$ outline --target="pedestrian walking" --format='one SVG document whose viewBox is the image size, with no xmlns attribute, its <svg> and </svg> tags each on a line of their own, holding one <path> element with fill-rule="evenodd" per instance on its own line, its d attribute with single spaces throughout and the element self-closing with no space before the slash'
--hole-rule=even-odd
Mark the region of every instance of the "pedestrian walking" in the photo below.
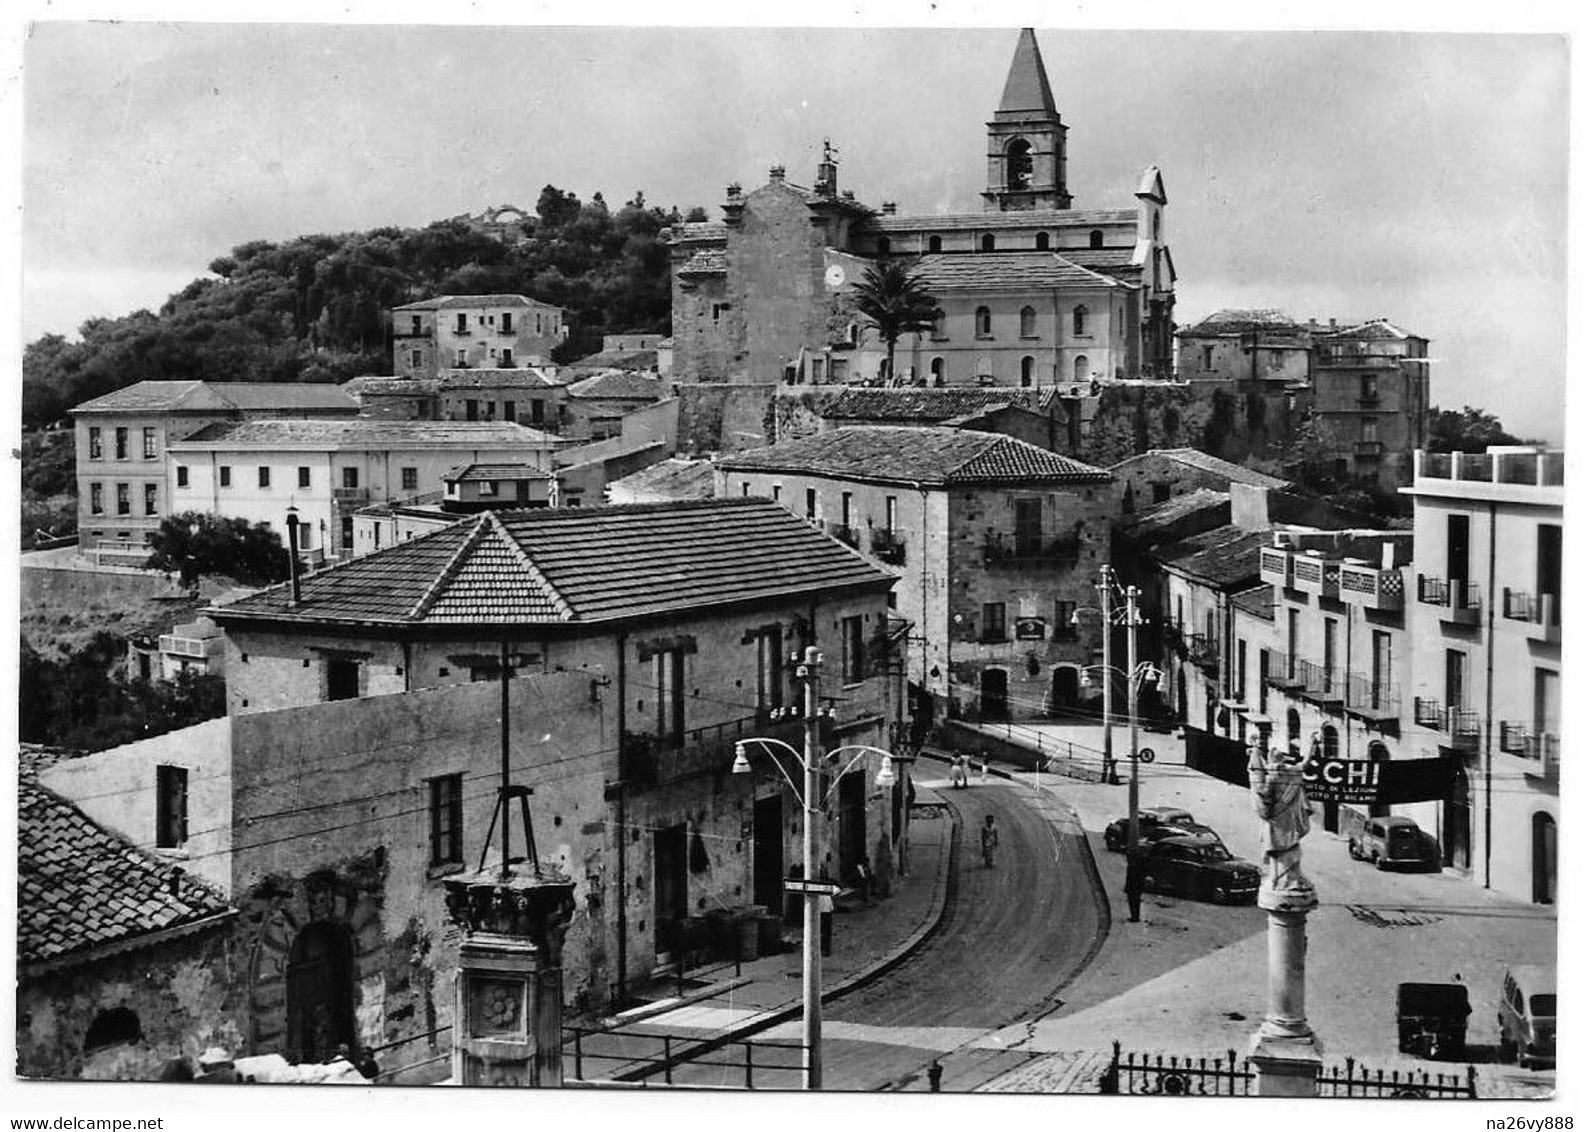
<svg viewBox="0 0 1584 1132">
<path fill-rule="evenodd" d="M 932 1062 L 927 1071 L 928 1075 L 929 1087 L 930 1092 L 935 1093 L 940 1092 L 940 1086 L 943 1073 L 943 1069 L 938 1060 Z"/>
<path fill-rule="evenodd" d="M 985 784 L 988 780 L 988 755 L 981 753 L 979 765 L 979 781 Z"/>
<path fill-rule="evenodd" d="M 967 754 L 959 754 L 953 760 L 951 766 L 951 780 L 954 788 L 967 788 L 969 779 L 969 762 Z"/>
<path fill-rule="evenodd" d="M 1129 910 L 1129 922 L 1139 922 L 1144 884 L 1145 861 L 1143 847 L 1139 846 L 1130 851 L 1127 857 L 1124 888 Z"/>
<path fill-rule="evenodd" d="M 999 844 L 999 833 L 994 821 L 994 815 L 987 813 L 980 831 L 981 847 L 985 868 L 994 868 L 994 856 Z"/>
</svg>

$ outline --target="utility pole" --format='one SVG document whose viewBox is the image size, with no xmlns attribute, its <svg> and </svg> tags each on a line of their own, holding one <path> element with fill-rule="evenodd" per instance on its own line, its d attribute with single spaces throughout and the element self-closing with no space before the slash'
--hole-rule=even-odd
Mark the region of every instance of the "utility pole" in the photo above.
<svg viewBox="0 0 1584 1132">
<path fill-rule="evenodd" d="M 1128 854 L 1135 854 L 1138 848 L 1139 773 L 1139 728 L 1137 698 L 1140 677 L 1137 668 L 1137 632 L 1138 622 L 1137 601 L 1139 589 L 1130 584 L 1125 591 L 1125 614 L 1128 631 L 1128 699 L 1130 726 L 1130 760 L 1128 836 Z"/>
<path fill-rule="evenodd" d="M 1112 726 L 1112 690 L 1113 672 L 1111 658 L 1111 589 L 1113 582 L 1112 567 L 1106 563 L 1100 566 L 1101 576 L 1099 584 L 1102 627 L 1102 701 L 1103 723 L 1103 781 L 1108 784 L 1116 784 L 1117 780 L 1113 749 Z"/>
<path fill-rule="evenodd" d="M 822 976 L 820 957 L 820 918 L 819 897 L 807 890 L 803 898 L 803 992 L 803 1039 L 806 1089 L 818 1091 L 822 1088 L 821 1016 Z M 804 685 L 804 870 L 804 879 L 812 882 L 816 878 L 815 868 L 818 857 L 816 847 L 819 749 L 818 686 L 821 656 L 817 647 L 806 648 L 800 672 Z"/>
</svg>

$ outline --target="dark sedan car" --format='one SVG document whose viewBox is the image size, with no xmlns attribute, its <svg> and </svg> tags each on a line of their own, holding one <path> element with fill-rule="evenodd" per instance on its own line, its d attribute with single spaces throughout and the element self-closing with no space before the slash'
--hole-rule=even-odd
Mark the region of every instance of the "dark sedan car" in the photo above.
<svg viewBox="0 0 1584 1132">
<path fill-rule="evenodd" d="M 1259 868 L 1250 862 L 1234 857 L 1218 839 L 1201 835 L 1183 835 L 1159 840 L 1149 847 L 1144 864 L 1144 889 L 1149 891 L 1225 903 L 1252 901 L 1257 895 L 1261 877 Z"/>
<path fill-rule="evenodd" d="M 1146 845 L 1158 840 L 1187 833 L 1209 837 L 1219 842 L 1219 836 L 1209 827 L 1196 822 L 1189 811 L 1173 807 L 1158 806 L 1139 810 L 1139 840 Z M 1103 834 L 1104 844 L 1109 851 L 1120 852 L 1126 848 L 1128 836 L 1128 818 L 1122 817 L 1109 824 Z"/>
</svg>

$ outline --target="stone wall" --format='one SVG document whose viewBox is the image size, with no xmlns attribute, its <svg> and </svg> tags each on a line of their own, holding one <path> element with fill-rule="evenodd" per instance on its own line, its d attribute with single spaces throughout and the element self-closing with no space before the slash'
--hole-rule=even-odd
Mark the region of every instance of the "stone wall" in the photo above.
<svg viewBox="0 0 1584 1132">
<path fill-rule="evenodd" d="M 1297 417 L 1288 407 L 1286 395 L 1280 391 L 1219 382 L 1187 383 L 1121 383 L 1101 386 L 1101 403 L 1075 455 L 1084 461 L 1104 468 L 1153 448 L 1192 447 L 1240 464 L 1249 455 L 1269 456 L 1286 438 Z"/>
<path fill-rule="evenodd" d="M 704 384 L 676 384 L 675 389 L 679 402 L 679 416 L 676 435 L 677 451 L 696 454 L 715 451 L 727 451 L 760 447 L 774 442 L 775 414 L 773 409 L 778 383 L 767 381 L 762 383 Z"/>
</svg>

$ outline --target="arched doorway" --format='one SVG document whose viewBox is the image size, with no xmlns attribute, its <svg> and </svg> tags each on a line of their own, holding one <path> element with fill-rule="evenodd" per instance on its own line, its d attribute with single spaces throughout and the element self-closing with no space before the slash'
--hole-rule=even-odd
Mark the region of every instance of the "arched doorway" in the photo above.
<svg viewBox="0 0 1584 1132">
<path fill-rule="evenodd" d="M 1373 740 L 1368 746 L 1368 759 L 1373 763 L 1383 763 L 1389 761 L 1390 755 L 1384 743 L 1378 740 Z M 1370 804 L 1368 812 L 1370 817 L 1388 816 L 1391 811 L 1390 804 L 1377 801 Z"/>
<path fill-rule="evenodd" d="M 1329 760 L 1339 758 L 1339 736 L 1337 730 L 1333 725 L 1327 724 L 1322 729 L 1321 736 L 1323 757 Z M 1322 802 L 1322 825 L 1326 831 L 1334 833 L 1339 830 L 1339 803 L 1333 800 Z"/>
<path fill-rule="evenodd" d="M 994 668 L 987 668 L 981 671 L 980 680 L 979 709 L 980 719 L 984 721 L 998 721 L 1007 719 L 1008 695 L 1008 675 L 1006 669 Z"/>
<path fill-rule="evenodd" d="M 1051 686 L 1051 708 L 1054 713 L 1064 712 L 1077 706 L 1079 695 L 1079 672 L 1075 666 L 1061 666 L 1052 669 Z"/>
<path fill-rule="evenodd" d="M 352 1010 L 351 939 L 342 926 L 321 921 L 309 925 L 298 934 L 289 954 L 286 978 L 287 1056 L 295 1062 L 322 1062 L 334 1055 L 340 1043 L 353 1044 L 354 1036 Z"/>
<path fill-rule="evenodd" d="M 1072 379 L 1075 383 L 1087 381 L 1089 377 L 1089 361 L 1086 355 L 1079 355 L 1074 358 Z"/>
<path fill-rule="evenodd" d="M 1532 895 L 1534 903 L 1553 904 L 1556 897 L 1557 846 L 1557 834 L 1556 821 L 1550 813 L 1538 810 L 1532 817 Z"/>
<path fill-rule="evenodd" d="M 1033 386 L 1035 359 L 1031 356 L 1023 356 L 1020 363 L 1020 381 L 1022 387 L 1029 387 Z"/>
<path fill-rule="evenodd" d="M 943 357 L 937 356 L 931 360 L 929 369 L 931 384 L 938 387 L 944 385 L 945 379 L 945 361 Z"/>
<path fill-rule="evenodd" d="M 1471 810 L 1468 779 L 1465 769 L 1460 766 L 1455 769 L 1451 795 L 1442 806 L 1442 827 L 1440 833 L 1443 850 L 1443 864 L 1465 871 L 1470 867 L 1471 848 L 1470 844 Z"/>
</svg>

